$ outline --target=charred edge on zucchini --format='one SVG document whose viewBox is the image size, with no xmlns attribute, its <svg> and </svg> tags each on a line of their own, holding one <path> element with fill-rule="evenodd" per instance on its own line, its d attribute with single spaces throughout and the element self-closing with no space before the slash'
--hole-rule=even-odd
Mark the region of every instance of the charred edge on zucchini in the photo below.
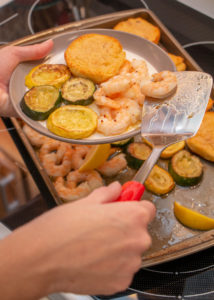
<svg viewBox="0 0 214 300">
<path fill-rule="evenodd" d="M 132 143 L 127 146 L 126 155 L 128 166 L 135 169 L 139 169 L 142 164 L 150 155 L 152 150 L 151 149 L 149 146 L 143 143 L 139 143 L 136 142 Z"/>
<path fill-rule="evenodd" d="M 191 155 L 191 153 L 185 150 L 181 150 L 183 151 L 180 151 L 174 155 L 169 163 L 168 168 L 169 171 L 176 183 L 181 186 L 192 186 L 196 185 L 201 181 L 203 174 L 203 166 L 199 158 L 194 155 Z"/>
<path fill-rule="evenodd" d="M 94 93 L 96 88 L 94 83 L 91 80 L 83 78 L 71 78 L 64 83 L 61 90 L 62 96 L 62 98 L 65 104 L 84 105 L 88 105 L 92 103 L 94 99 L 93 96 Z"/>
<path fill-rule="evenodd" d="M 57 108 L 60 106 L 61 100 L 61 94 L 57 87 L 51 86 L 38 86 L 32 88 L 28 91 L 25 94 L 21 101 L 20 106 L 23 112 L 29 117 L 34 120 L 43 120 L 47 119 L 50 114 Z"/>
</svg>

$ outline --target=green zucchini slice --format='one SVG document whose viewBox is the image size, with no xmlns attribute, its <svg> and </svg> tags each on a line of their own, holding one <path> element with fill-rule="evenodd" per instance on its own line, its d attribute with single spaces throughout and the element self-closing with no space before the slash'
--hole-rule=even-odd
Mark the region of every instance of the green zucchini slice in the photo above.
<svg viewBox="0 0 214 300">
<path fill-rule="evenodd" d="M 144 143 L 139 143 L 135 142 L 130 144 L 129 144 L 126 151 L 127 153 L 127 162 L 129 167 L 136 169 L 140 168 L 140 167 L 145 160 L 150 156 L 152 150 L 149 146 Z"/>
<path fill-rule="evenodd" d="M 60 105 L 61 101 L 61 94 L 58 88 L 57 88 L 53 86 L 45 85 L 43 86 L 37 86 L 32 88 L 27 92 L 25 94 L 20 104 L 22 111 L 29 117 L 34 120 L 43 120 L 47 119 L 51 112 L 53 112 Z"/>
<path fill-rule="evenodd" d="M 119 147 L 123 148 L 123 147 L 128 145 L 129 144 L 134 141 L 134 138 L 128 138 L 120 141 L 114 142 L 110 145 L 113 147 Z"/>
<path fill-rule="evenodd" d="M 93 100 L 93 95 L 95 91 L 95 85 L 91 80 L 84 78 L 71 78 L 64 83 L 61 90 L 62 96 L 62 98 L 65 104 L 86 105 L 88 105 L 92 103 L 94 99 Z"/>
<path fill-rule="evenodd" d="M 178 152 L 174 155 L 169 163 L 168 168 L 169 171 L 172 176 L 177 184 L 183 186 L 193 186 L 199 183 L 202 178 L 203 172 L 203 166 L 199 158 L 189 152 L 185 150 L 183 150 Z"/>
</svg>

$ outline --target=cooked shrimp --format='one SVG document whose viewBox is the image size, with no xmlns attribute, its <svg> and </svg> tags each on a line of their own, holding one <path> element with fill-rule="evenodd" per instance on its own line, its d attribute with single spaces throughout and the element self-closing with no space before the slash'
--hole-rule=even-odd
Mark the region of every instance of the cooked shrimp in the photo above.
<svg viewBox="0 0 214 300">
<path fill-rule="evenodd" d="M 121 153 L 108 160 L 102 165 L 97 169 L 102 175 L 109 177 L 117 175 L 119 172 L 127 167 L 127 162 L 124 153 Z"/>
<path fill-rule="evenodd" d="M 29 126 L 26 124 L 24 124 L 23 129 L 23 130 L 30 142 L 32 146 L 38 147 L 38 148 L 40 147 L 47 142 L 52 140 L 52 139 L 47 137 L 47 136 L 41 134 L 34 130 Z"/>
<path fill-rule="evenodd" d="M 142 106 L 144 102 L 145 98 L 145 95 L 141 92 L 141 88 L 139 83 L 136 83 L 134 84 L 126 91 L 121 95 L 122 97 L 134 100 L 135 101 L 140 105 Z"/>
<path fill-rule="evenodd" d="M 119 109 L 121 104 L 117 103 L 116 99 L 111 99 L 111 98 L 106 96 L 103 89 L 102 88 L 98 88 L 93 95 L 95 102 L 98 106 L 101 106 L 110 108 L 115 109 Z"/>
<path fill-rule="evenodd" d="M 80 172 L 77 170 L 75 171 L 71 171 L 67 176 L 65 180 L 63 177 L 58 177 L 54 183 L 55 188 L 59 196 L 65 201 L 72 201 L 86 196 L 96 188 L 97 188 L 103 185 L 103 181 L 102 178 L 98 172 L 94 170 L 85 172 Z"/>
<path fill-rule="evenodd" d="M 59 141 L 53 141 L 49 142 L 42 145 L 39 152 L 39 157 L 48 175 L 54 177 L 67 175 L 73 167 L 72 164 L 72 160 L 73 150 L 70 145 Z"/>
<path fill-rule="evenodd" d="M 131 62 L 131 64 L 134 70 L 132 73 L 132 78 L 135 80 L 140 80 L 140 81 L 150 78 L 148 68 L 146 62 L 144 60 L 134 59 Z"/>
<path fill-rule="evenodd" d="M 125 60 L 124 64 L 123 64 L 118 73 L 118 75 L 124 75 L 133 71 L 134 70 L 130 61 L 126 60 Z"/>
<path fill-rule="evenodd" d="M 141 85 L 141 92 L 147 96 L 155 98 L 160 98 L 160 99 L 168 96 L 173 92 L 177 85 L 177 81 L 176 77 L 172 72 L 168 71 L 163 71 L 159 73 L 157 73 L 152 75 L 152 80 L 148 82 Z"/>
<path fill-rule="evenodd" d="M 122 93 L 126 91 L 127 89 L 131 87 L 132 84 L 129 77 L 124 75 L 117 75 L 107 80 L 109 81 L 104 82 L 100 85 L 105 95 L 111 97 L 117 97 L 117 95 Z"/>
<path fill-rule="evenodd" d="M 100 115 L 98 119 L 97 131 L 102 133 L 105 135 L 114 135 L 122 133 L 127 129 L 130 125 L 135 124 L 140 120 L 141 116 L 141 109 L 137 102 L 123 98 L 117 101 L 119 102 L 121 107 L 119 110 L 115 110 L 107 108 L 104 108 L 100 109 Z"/>
<path fill-rule="evenodd" d="M 72 157 L 73 167 L 75 170 L 80 168 L 80 167 L 83 163 L 85 159 L 85 158 L 89 151 L 91 147 L 92 146 L 82 145 L 78 145 L 74 147 L 74 152 Z"/>
</svg>

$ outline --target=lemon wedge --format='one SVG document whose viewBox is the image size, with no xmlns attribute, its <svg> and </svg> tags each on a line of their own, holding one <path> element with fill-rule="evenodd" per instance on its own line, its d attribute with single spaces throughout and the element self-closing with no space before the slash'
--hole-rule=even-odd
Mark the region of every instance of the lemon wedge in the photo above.
<svg viewBox="0 0 214 300">
<path fill-rule="evenodd" d="M 98 144 L 100 145 L 96 145 L 92 146 L 84 161 L 82 165 L 80 166 L 79 171 L 87 171 L 92 170 L 99 167 L 100 166 L 106 161 L 109 156 L 110 152 L 111 146 L 110 144 Z"/>
<path fill-rule="evenodd" d="M 177 202 L 174 202 L 174 214 L 177 219 L 184 225 L 192 229 L 201 230 L 207 230 L 214 229 L 214 219 L 208 217 L 204 215 L 190 209 L 183 206 Z"/>
</svg>

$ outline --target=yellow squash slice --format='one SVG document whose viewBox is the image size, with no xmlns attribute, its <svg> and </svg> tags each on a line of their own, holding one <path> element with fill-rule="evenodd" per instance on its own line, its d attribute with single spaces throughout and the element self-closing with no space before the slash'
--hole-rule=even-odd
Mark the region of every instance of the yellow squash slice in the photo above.
<svg viewBox="0 0 214 300">
<path fill-rule="evenodd" d="M 214 229 L 214 219 L 206 216 L 190 209 L 184 206 L 183 206 L 177 202 L 174 202 L 174 214 L 177 219 L 184 225 L 192 229 L 201 230 L 207 230 Z"/>
<path fill-rule="evenodd" d="M 88 137 L 96 130 L 97 124 L 97 114 L 91 109 L 87 107 L 76 105 L 75 106 L 71 105 L 67 105 L 61 107 L 57 109 L 52 113 L 50 115 L 47 120 L 47 127 L 49 130 L 57 135 L 67 138 L 76 139 L 80 139 Z"/>
<path fill-rule="evenodd" d="M 60 88 L 64 82 L 68 80 L 71 77 L 71 73 L 69 69 L 66 65 L 60 64 L 40 64 L 32 69 L 26 76 L 25 79 L 25 84 L 29 89 L 35 86 L 48 85 L 54 86 L 58 88 Z"/>
<path fill-rule="evenodd" d="M 146 180 L 144 184 L 145 184 L 146 189 L 157 195 L 162 195 L 166 194 L 172 190 L 174 188 L 175 184 L 175 183 L 171 175 L 165 170 L 157 165 L 155 165 L 152 170 L 150 174 Z"/>
<path fill-rule="evenodd" d="M 169 146 L 163 150 L 160 156 L 162 158 L 166 158 L 166 159 L 171 157 L 176 153 L 181 150 L 185 147 L 185 141 L 180 141 L 180 142 L 173 144 Z"/>
</svg>

